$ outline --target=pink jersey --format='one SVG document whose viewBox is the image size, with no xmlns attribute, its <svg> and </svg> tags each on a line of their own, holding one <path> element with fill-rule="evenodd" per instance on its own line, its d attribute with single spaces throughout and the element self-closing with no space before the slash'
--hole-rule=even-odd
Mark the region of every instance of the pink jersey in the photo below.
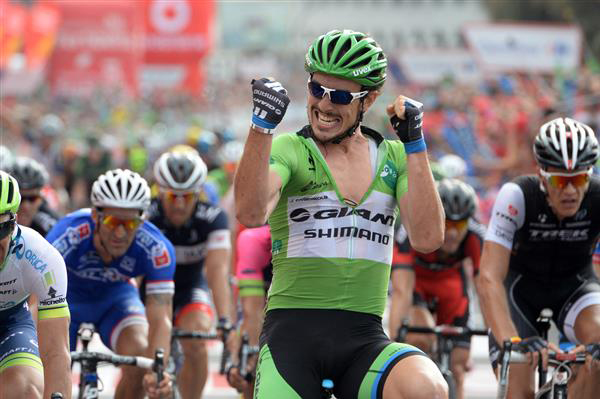
<svg viewBox="0 0 600 399">
<path fill-rule="evenodd" d="M 266 270 L 271 266 L 271 238 L 269 225 L 266 225 L 261 227 L 245 229 L 239 235 L 237 239 L 236 276 L 238 281 L 240 297 L 251 296 L 265 296 L 265 283 L 271 283 L 265 281 L 265 274 L 270 275 L 270 270 Z"/>
</svg>

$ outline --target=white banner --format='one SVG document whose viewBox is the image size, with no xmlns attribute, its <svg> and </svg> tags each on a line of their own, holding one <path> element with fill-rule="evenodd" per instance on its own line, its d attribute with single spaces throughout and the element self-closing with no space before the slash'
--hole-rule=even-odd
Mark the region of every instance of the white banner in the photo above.
<svg viewBox="0 0 600 399">
<path fill-rule="evenodd" d="M 480 69 L 476 61 L 470 52 L 461 50 L 445 51 L 441 50 L 437 51 L 428 51 L 406 50 L 400 55 L 399 60 L 403 71 L 409 80 L 416 83 L 425 84 L 435 84 L 446 78 L 451 78 L 456 81 L 466 83 L 474 82 L 478 81 L 481 77 Z"/>
<path fill-rule="evenodd" d="M 564 69 L 574 69 L 580 66 L 582 46 L 582 32 L 577 26 L 565 25 L 497 23 L 499 24 L 480 24 L 466 25 L 463 29 L 465 38 L 475 57 L 486 71 L 513 71 L 552 72 L 559 68 Z"/>
</svg>

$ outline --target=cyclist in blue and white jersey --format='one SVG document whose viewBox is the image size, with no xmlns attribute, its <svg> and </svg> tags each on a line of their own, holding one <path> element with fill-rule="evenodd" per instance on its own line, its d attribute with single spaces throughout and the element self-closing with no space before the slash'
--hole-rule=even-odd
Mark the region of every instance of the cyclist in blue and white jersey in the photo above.
<svg viewBox="0 0 600 399">
<path fill-rule="evenodd" d="M 184 330 L 207 331 L 211 328 L 213 320 L 212 298 L 217 315 L 217 330 L 225 331 L 230 327 L 229 317 L 232 307 L 232 302 L 229 284 L 229 264 L 231 248 L 227 217 L 222 209 L 201 200 L 199 196 L 207 176 L 207 167 L 196 150 L 184 152 L 171 151 L 163 153 L 154 165 L 154 176 L 159 188 L 158 198 L 152 201 L 148 217 L 165 235 L 174 244 L 176 255 L 175 290 L 173 316 L 173 325 Z M 208 374 L 208 355 L 205 340 L 179 340 L 183 350 L 184 362 L 177 379 L 179 391 L 183 399 L 200 399 Z"/>
<path fill-rule="evenodd" d="M 119 354 L 153 357 L 156 349 L 163 348 L 167 359 L 171 334 L 171 312 L 174 287 L 173 278 L 175 259 L 173 246 L 153 224 L 144 220 L 144 214 L 150 203 L 150 190 L 146 181 L 137 173 L 127 170 L 116 169 L 105 172 L 94 182 L 91 192 L 92 209 L 82 209 L 72 213 L 60 220 L 48 234 L 47 239 L 58 249 L 65 259 L 69 281 L 68 299 L 71 306 L 72 320 L 70 330 L 71 349 L 75 351 L 78 326 L 83 322 L 94 323 L 104 344 Z M 166 394 L 171 390 L 168 377 L 162 381 L 159 390 L 155 389 L 155 378 L 152 371 L 143 376 L 144 370 L 125 366 L 115 393 L 116 398 L 143 398 L 142 380 L 150 398 Z M 132 277 L 144 276 L 147 282 L 145 308 L 140 299 L 136 286 L 132 284 Z"/>
<path fill-rule="evenodd" d="M 19 398 L 43 398 L 48 398 L 52 392 L 61 392 L 65 398 L 71 398 L 71 384 L 70 361 L 68 342 L 69 310 L 66 299 L 67 283 L 67 274 L 62 256 L 39 234 L 30 228 L 16 224 L 16 215 L 21 199 L 17 180 L 0 170 L 0 376 L 0 398 L 6 399 Z M 33 294 L 39 299 L 37 331 L 27 304 L 27 298 Z"/>
</svg>

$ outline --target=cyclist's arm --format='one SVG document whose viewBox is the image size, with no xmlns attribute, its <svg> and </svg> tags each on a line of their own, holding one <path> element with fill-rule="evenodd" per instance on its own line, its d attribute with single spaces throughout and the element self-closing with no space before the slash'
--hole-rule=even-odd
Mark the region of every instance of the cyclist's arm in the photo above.
<svg viewBox="0 0 600 399">
<path fill-rule="evenodd" d="M 489 241 L 485 241 L 483 248 L 479 273 L 475 280 L 475 284 L 478 294 L 483 315 L 487 326 L 491 329 L 499 344 L 506 340 L 519 335 L 510 316 L 507 298 L 503 283 L 508 270 L 510 255 L 510 250 L 503 246 L 495 242 Z"/>
<path fill-rule="evenodd" d="M 479 273 L 475 280 L 475 285 L 479 296 L 482 312 L 487 325 L 492 331 L 499 344 L 506 340 L 518 335 L 516 328 L 510 317 L 508 302 L 503 283 L 509 268 L 512 247 L 515 232 L 523 226 L 525 217 L 525 203 L 523 191 L 516 183 L 508 183 L 503 186 L 498 194 L 492 211 L 492 215 L 485 238 L 480 262 Z"/>
<path fill-rule="evenodd" d="M 49 398 L 52 392 L 61 392 L 65 399 L 71 399 L 71 362 L 69 348 L 69 317 L 61 317 L 57 318 L 52 318 L 40 319 L 38 323 L 38 335 L 40 356 L 44 366 L 44 398 Z"/>
<path fill-rule="evenodd" d="M 242 332 L 247 332 L 250 345 L 258 345 L 260 332 L 262 327 L 265 302 L 264 296 L 246 296 L 241 298 L 243 313 Z"/>
<path fill-rule="evenodd" d="M 149 324 L 148 337 L 148 348 L 146 356 L 153 359 L 156 349 L 161 348 L 164 350 L 164 358 L 168 360 L 171 339 L 172 319 L 172 294 L 161 293 L 159 294 L 147 294 L 145 299 L 146 307 L 146 315 Z"/>
<path fill-rule="evenodd" d="M 269 163 L 272 141 L 272 136 L 258 132 L 251 128 L 245 144 L 244 152 L 238 166 L 234 182 L 234 190 L 237 219 L 243 224 L 249 227 L 257 227 L 264 224 L 275 207 L 279 199 L 282 182 L 280 175 L 269 167 Z"/>
<path fill-rule="evenodd" d="M 230 266 L 229 268 L 230 256 L 230 249 L 221 248 L 219 249 L 212 249 L 208 250 L 204 261 L 206 278 L 211 291 L 217 314 L 219 318 L 225 317 L 229 318 L 231 314 L 232 300 L 231 292 L 229 284 Z"/>
<path fill-rule="evenodd" d="M 406 228 L 412 248 L 419 252 L 428 253 L 435 251 L 443 244 L 444 236 L 444 222 L 445 214 L 436 188 L 426 152 L 421 152 L 407 155 L 406 159 L 407 167 L 407 187 L 398 185 L 397 190 L 402 223 Z"/>
<path fill-rule="evenodd" d="M 393 269 L 391 276 L 392 288 L 391 303 L 389 321 L 389 330 L 390 338 L 394 341 L 398 333 L 398 330 L 403 320 L 404 319 L 409 317 L 410 308 L 412 304 L 412 298 L 415 281 L 415 272 L 409 267 L 398 267 Z"/>
<path fill-rule="evenodd" d="M 146 316 L 149 323 L 147 357 L 153 358 L 156 350 L 160 348 L 164 349 L 164 358 L 168 360 L 170 347 L 172 324 L 172 306 L 174 290 L 173 276 L 175 271 L 175 255 L 173 246 L 165 237 L 163 242 L 158 244 L 151 257 L 151 263 L 147 264 L 146 275 L 146 288 L 145 292 Z"/>
</svg>

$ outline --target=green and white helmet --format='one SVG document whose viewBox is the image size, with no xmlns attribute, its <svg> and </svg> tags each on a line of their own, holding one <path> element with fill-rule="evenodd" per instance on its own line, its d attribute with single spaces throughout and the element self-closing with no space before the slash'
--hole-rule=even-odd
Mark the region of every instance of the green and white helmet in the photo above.
<svg viewBox="0 0 600 399">
<path fill-rule="evenodd" d="M 387 59 L 381 47 L 368 35 L 350 30 L 333 30 L 319 37 L 311 44 L 305 57 L 305 68 L 307 72 L 312 73 L 319 72 L 353 81 L 368 89 L 376 90 L 383 86 L 386 76 Z"/>
<path fill-rule="evenodd" d="M 17 213 L 20 205 L 21 199 L 19 188 L 18 184 L 15 178 L 5 172 L 0 170 L 0 214 L 4 214 L 9 212 L 13 214 Z"/>
</svg>

